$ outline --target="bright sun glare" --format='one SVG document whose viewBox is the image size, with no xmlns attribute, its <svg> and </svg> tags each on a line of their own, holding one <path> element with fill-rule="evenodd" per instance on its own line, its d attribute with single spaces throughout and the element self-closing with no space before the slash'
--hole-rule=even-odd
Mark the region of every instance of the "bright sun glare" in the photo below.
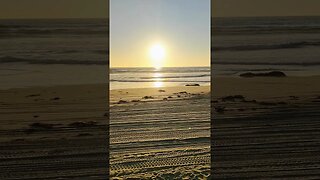
<svg viewBox="0 0 320 180">
<path fill-rule="evenodd" d="M 154 44 L 150 49 L 150 55 L 153 67 L 154 67 L 158 69 L 162 67 L 163 65 L 163 63 L 165 55 L 165 50 L 163 46 L 159 44 Z"/>
</svg>

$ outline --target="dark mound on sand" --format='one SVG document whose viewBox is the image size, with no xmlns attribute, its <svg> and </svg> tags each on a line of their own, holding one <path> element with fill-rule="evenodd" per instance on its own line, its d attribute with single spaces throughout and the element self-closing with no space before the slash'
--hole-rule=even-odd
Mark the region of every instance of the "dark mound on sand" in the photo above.
<svg viewBox="0 0 320 180">
<path fill-rule="evenodd" d="M 122 104 L 129 103 L 127 101 L 123 100 L 119 100 L 117 104 Z"/>
<path fill-rule="evenodd" d="M 150 96 L 144 96 L 143 99 L 154 99 L 154 97 Z"/>
<path fill-rule="evenodd" d="M 187 84 L 184 86 L 200 86 L 200 84 Z"/>
<path fill-rule="evenodd" d="M 286 77 L 286 74 L 280 71 L 270 71 L 272 72 L 262 73 L 253 73 L 249 72 L 240 74 L 240 77 Z"/>
</svg>

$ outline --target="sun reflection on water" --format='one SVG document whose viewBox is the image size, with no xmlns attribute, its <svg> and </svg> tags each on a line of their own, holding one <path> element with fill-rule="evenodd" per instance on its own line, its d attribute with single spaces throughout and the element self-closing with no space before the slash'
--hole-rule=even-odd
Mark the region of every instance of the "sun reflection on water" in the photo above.
<svg viewBox="0 0 320 180">
<path fill-rule="evenodd" d="M 153 76 L 153 78 L 161 78 L 162 76 L 162 74 L 160 73 L 154 73 Z"/>
<path fill-rule="evenodd" d="M 153 87 L 157 88 L 162 87 L 163 87 L 163 82 L 159 81 L 155 81 L 157 82 L 153 82 Z"/>
<path fill-rule="evenodd" d="M 156 88 L 163 87 L 163 84 L 161 76 L 162 78 L 162 74 L 160 73 L 154 73 L 153 76 L 154 79 L 153 86 L 154 87 Z"/>
</svg>

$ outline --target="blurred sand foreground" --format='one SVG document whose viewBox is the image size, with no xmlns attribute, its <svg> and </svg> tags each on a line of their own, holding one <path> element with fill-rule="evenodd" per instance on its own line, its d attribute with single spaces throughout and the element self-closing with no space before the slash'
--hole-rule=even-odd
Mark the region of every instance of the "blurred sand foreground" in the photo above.
<svg viewBox="0 0 320 180">
<path fill-rule="evenodd" d="M 213 172 L 212 177 L 217 178 L 248 177 L 255 178 L 319 177 L 320 159 L 318 153 L 320 138 L 319 106 L 320 98 L 319 76 L 314 77 L 254 78 L 233 78 L 221 77 L 213 78 L 213 93 L 211 103 L 212 108 Z M 0 179 L 48 179 L 65 178 L 88 179 L 105 179 L 107 175 L 107 135 L 108 123 L 106 86 L 101 84 L 12 89 L 0 91 L 0 164 L 1 168 Z M 116 90 L 110 92 L 110 174 L 116 179 L 131 177 L 136 178 L 189 178 L 207 179 L 210 173 L 210 87 L 170 87 L 164 88 Z"/>
</svg>

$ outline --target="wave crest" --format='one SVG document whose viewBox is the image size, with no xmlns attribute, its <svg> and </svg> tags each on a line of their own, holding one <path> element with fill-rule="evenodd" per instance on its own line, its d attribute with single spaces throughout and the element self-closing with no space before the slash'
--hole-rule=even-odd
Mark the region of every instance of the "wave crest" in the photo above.
<svg viewBox="0 0 320 180">
<path fill-rule="evenodd" d="M 0 64 L 3 63 L 19 63 L 38 64 L 63 64 L 70 65 L 74 64 L 75 65 L 107 65 L 108 63 L 108 61 L 88 61 L 70 60 L 61 60 L 41 59 L 41 60 L 16 57 L 8 56 L 3 56 L 5 57 L 0 57 Z"/>
<path fill-rule="evenodd" d="M 320 46 L 320 42 L 312 42 L 300 41 L 302 42 L 298 42 L 284 43 L 278 44 L 260 45 L 249 45 L 237 46 L 219 47 L 212 47 L 211 50 L 214 51 L 246 51 L 265 50 L 269 50 L 284 49 L 288 49 L 301 48 L 309 46 Z"/>
</svg>

